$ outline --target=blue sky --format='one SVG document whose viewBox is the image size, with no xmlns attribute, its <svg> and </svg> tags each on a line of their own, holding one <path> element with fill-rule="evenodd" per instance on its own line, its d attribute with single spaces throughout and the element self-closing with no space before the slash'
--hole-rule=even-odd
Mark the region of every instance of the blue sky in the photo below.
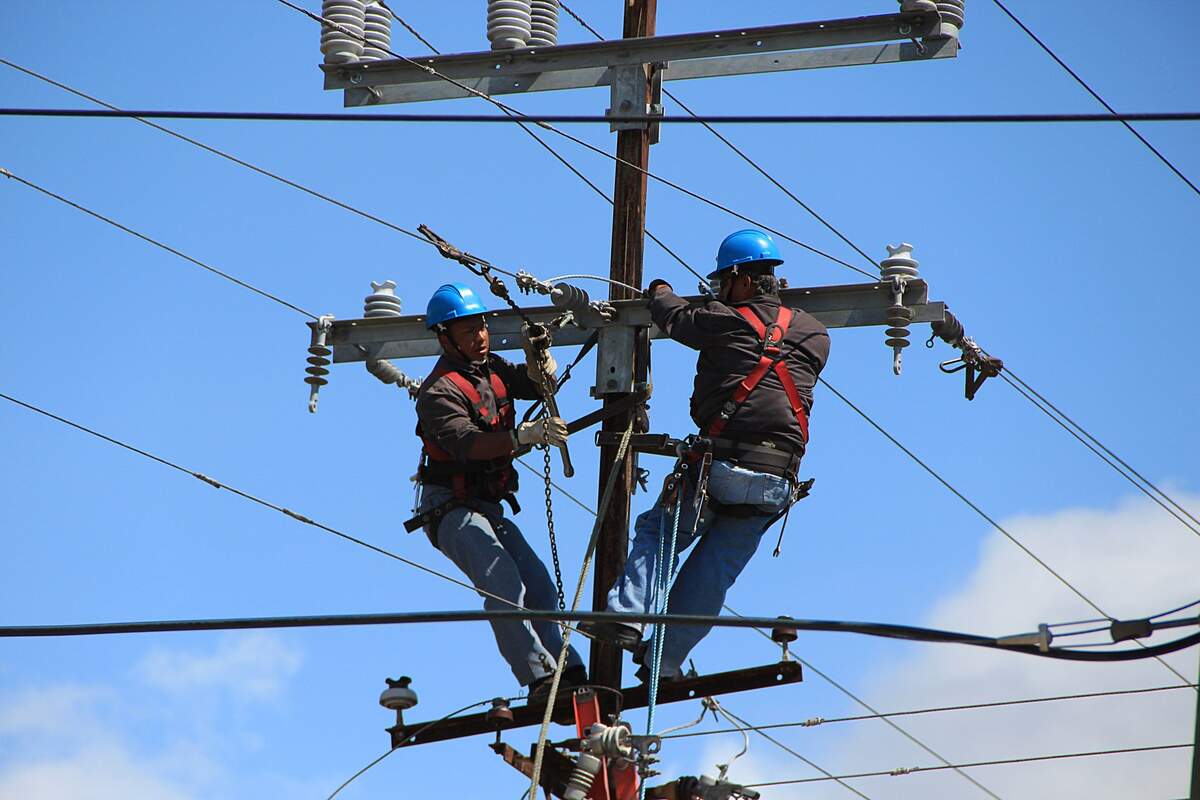
<svg viewBox="0 0 1200 800">
<path fill-rule="evenodd" d="M 1187 361 L 1198 197 L 1119 126 L 773 126 L 731 126 L 724 132 L 877 259 L 887 243 L 912 242 L 933 297 L 947 301 L 976 339 L 1145 474 L 1195 505 L 1198 386 Z M 416 454 L 411 404 L 354 365 L 335 368 L 315 417 L 306 411 L 304 318 L 11 181 L 0 182 L 4 391 L 439 569 L 454 569 L 421 538 L 404 535 Z M 374 703 L 385 675 L 412 674 L 423 718 L 516 689 L 484 625 L 0 642 L 0 793 L 6 796 L 321 797 L 386 747 L 387 714 Z M 6 624 L 476 607 L 472 594 L 10 405 L 0 411 L 5 558 L 0 563 L 0 618 Z M 1091 612 L 996 533 L 829 393 L 818 390 L 804 474 L 818 478 L 814 494 L 792 513 L 782 558 L 759 553 L 729 598 L 741 613 L 943 624 L 1000 635 Z M 1197 541 L 999 381 L 966 403 L 959 378 L 937 372 L 949 349 L 908 348 L 902 377 L 893 377 L 881 329 L 836 330 L 827 378 L 1113 615 L 1145 615 L 1196 598 Z M 4 119 L 0 166 L 315 312 L 355 318 L 372 280 L 393 279 L 412 314 L 439 283 L 470 276 L 414 241 L 128 120 Z M 170 127 L 411 229 L 422 222 L 492 262 L 548 275 L 607 271 L 611 208 L 514 127 L 173 122 Z M 337 111 L 341 96 L 322 91 L 315 23 L 273 1 L 220 6 L 195 2 L 17 4 L 0 18 L 1 56 L 126 108 Z M 1095 103 L 988 1 L 972 2 L 959 59 L 937 63 L 741 77 L 670 86 L 703 113 L 1096 112 Z M 798 641 L 798 652 L 882 710 L 1053 693 L 1063 686 L 1142 687 L 1174 680 L 1157 664 L 1066 671 L 1029 659 L 817 634 Z M 1165 0 L 1119 24 L 1088 2 L 1012 3 L 1012 9 L 1120 111 L 1196 110 L 1195 3 Z M 921 734 L 953 761 L 1188 741 L 1195 696 L 1169 692 L 1055 720 L 1049 742 L 1023 736 L 1046 718 L 958 716 Z M 651 169 L 853 262 L 853 253 L 698 126 L 674 126 L 652 150 Z M 523 781 L 474 739 L 397 753 L 345 793 L 349 798 L 430 792 L 455 773 L 488 788 L 476 796 L 519 797 Z M 1098 797 L 1137 764 L 1154 774 L 1153 797 L 1183 795 L 1189 754 L 1174 753 L 975 771 L 981 781 L 1020 796 L 1051 779 Z M 661 34 L 891 11 L 889 0 L 799 3 L 660 3 Z M 652 182 L 647 226 L 702 272 L 736 220 Z M 898 738 L 832 727 L 781 733 L 781 738 L 833 772 L 932 763 Z M 802 685 L 728 698 L 734 712 L 761 723 L 859 712 L 846 697 L 812 674 Z M 481 3 L 392 4 L 444 52 L 484 47 Z M 653 428 L 684 434 L 692 355 L 669 342 L 656 345 Z M 770 662 L 777 652 L 751 632 L 717 632 L 694 653 L 704 673 Z M 985 796 L 958 776 L 942 773 L 855 784 L 870 796 Z M 670 743 L 664 763 L 678 772 L 705 771 L 737 750 L 736 736 Z M 78 106 L 83 101 L 1 66 L 3 106 Z M 1140 129 L 1190 177 L 1200 176 L 1194 125 L 1143 124 Z M 793 286 L 856 282 L 855 274 L 781 242 Z M 812 770 L 756 739 L 742 780 L 808 777 Z M 591 517 L 561 499 L 555 510 L 567 576 L 576 572 Z M 529 112 L 601 113 L 608 94 L 594 90 L 512 99 Z M 620 3 L 580 0 L 574 6 L 607 36 L 620 35 Z M 612 161 L 550 139 L 601 187 L 612 188 Z M 520 524 L 548 556 L 536 482 L 528 475 Z M 690 288 L 694 280 L 648 242 L 645 272 Z M 572 491 L 594 499 L 595 463 L 580 436 Z M 589 410 L 584 370 L 562 402 L 569 417 Z M 482 101 L 460 100 L 410 109 L 484 113 Z M 610 150 L 613 136 L 595 125 L 570 131 Z M 689 704 L 662 712 L 664 726 L 696 715 Z M 817 783 L 786 797 L 849 795 Z M 422 46 L 397 29 L 394 49 L 418 55 Z M 1139 45 L 1129 28 L 1153 29 L 1154 48 Z M 562 43 L 588 39 L 564 18 Z M 428 360 L 398 364 L 412 375 L 426 374 Z M 1195 675 L 1194 655 L 1172 662 Z"/>
</svg>

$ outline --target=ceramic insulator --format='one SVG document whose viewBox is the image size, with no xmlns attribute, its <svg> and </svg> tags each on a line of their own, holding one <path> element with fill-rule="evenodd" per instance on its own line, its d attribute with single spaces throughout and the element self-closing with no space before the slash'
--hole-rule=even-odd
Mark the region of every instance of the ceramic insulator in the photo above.
<svg viewBox="0 0 1200 800">
<path fill-rule="evenodd" d="M 321 40 L 321 49 L 326 63 L 352 63 L 358 60 L 363 51 L 364 46 L 361 38 L 364 34 L 365 16 L 365 0 L 322 0 L 322 16 L 332 23 L 336 23 L 339 27 L 322 26 Z"/>
<path fill-rule="evenodd" d="M 951 36 L 956 37 L 964 24 L 964 12 L 965 0 L 937 0 L 936 4 L 941 20 L 938 33 L 942 36 Z"/>
<path fill-rule="evenodd" d="M 531 0 L 531 33 L 528 43 L 529 47 L 544 47 L 557 45 L 558 24 L 558 0 Z"/>
<path fill-rule="evenodd" d="M 366 297 L 364 301 L 364 317 L 368 318 L 379 317 L 397 317 L 402 315 L 402 300 L 395 295 L 396 282 L 386 279 L 383 283 L 371 282 L 374 292 Z"/>
<path fill-rule="evenodd" d="M 391 14 L 376 0 L 370 0 L 366 6 L 365 13 L 364 35 L 367 41 L 361 55 L 361 60 L 380 60 L 392 57 L 389 51 L 391 43 Z"/>
<path fill-rule="evenodd" d="M 894 356 L 893 369 L 895 374 L 900 375 L 902 350 L 909 345 L 909 327 L 912 317 L 912 310 L 904 306 L 902 302 L 903 289 L 907 281 L 917 277 L 919 262 L 912 258 L 912 246 L 906 243 L 895 246 L 887 245 L 889 256 L 880 263 L 881 279 L 885 282 L 891 282 L 894 294 L 894 303 L 888 308 L 885 320 L 888 326 L 885 331 L 885 344 L 893 349 Z"/>
<path fill-rule="evenodd" d="M 493 50 L 513 49 L 526 47 L 531 35 L 532 14 L 530 0 L 488 0 L 487 35 Z"/>
</svg>

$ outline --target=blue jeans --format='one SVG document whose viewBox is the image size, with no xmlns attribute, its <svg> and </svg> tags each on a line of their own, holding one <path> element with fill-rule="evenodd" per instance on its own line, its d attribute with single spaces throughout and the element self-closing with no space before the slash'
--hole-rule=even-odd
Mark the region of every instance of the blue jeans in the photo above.
<svg viewBox="0 0 1200 800">
<path fill-rule="evenodd" d="M 438 549 L 458 566 L 484 598 L 484 609 L 512 609 L 512 605 L 482 594 L 486 592 L 531 609 L 558 610 L 557 593 L 544 564 L 527 543 L 518 527 L 503 515 L 503 508 L 498 504 L 476 501 L 479 511 L 459 506 L 442 517 L 436 536 Z M 500 651 L 519 683 L 524 686 L 553 673 L 563 644 L 560 627 L 551 621 L 498 620 L 490 623 Z M 425 485 L 418 511 L 424 512 L 453 498 L 451 490 L 439 486 Z M 579 655 L 572 646 L 568 651 L 567 666 L 583 665 Z"/>
<path fill-rule="evenodd" d="M 787 506 L 791 491 L 787 479 L 738 467 L 724 461 L 713 462 L 708 489 L 709 497 L 721 504 L 751 506 L 760 512 L 742 518 L 715 512 L 706 502 L 696 523 L 693 486 L 688 485 L 684 494 L 675 553 L 670 566 L 674 569 L 681 553 L 695 543 L 679 571 L 669 594 L 667 611 L 672 614 L 719 615 L 727 592 L 750 559 L 773 518 Z M 661 496 L 653 507 L 635 520 L 635 535 L 624 572 L 608 594 L 608 611 L 628 613 L 652 613 L 649 598 L 654 567 L 658 556 L 660 532 L 667 537 L 664 549 L 669 547 L 675 504 Z M 689 652 L 711 631 L 711 625 L 669 625 L 665 632 L 661 675 L 668 677 L 677 676 Z"/>
</svg>

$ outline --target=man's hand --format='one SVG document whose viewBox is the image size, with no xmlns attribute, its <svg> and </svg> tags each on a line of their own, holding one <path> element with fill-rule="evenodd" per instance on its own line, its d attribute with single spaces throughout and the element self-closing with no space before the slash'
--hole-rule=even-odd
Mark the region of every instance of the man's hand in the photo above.
<svg viewBox="0 0 1200 800">
<path fill-rule="evenodd" d="M 526 338 L 523 343 L 523 348 L 526 358 L 526 371 L 530 379 L 542 389 L 543 395 L 547 391 L 553 391 L 557 388 L 554 381 L 557 369 L 556 361 L 548 349 L 537 348 Z"/>
<path fill-rule="evenodd" d="M 514 432 L 514 439 L 518 446 L 548 445 L 557 447 L 566 443 L 568 435 L 566 423 L 561 417 L 544 417 L 520 424 Z"/>
</svg>

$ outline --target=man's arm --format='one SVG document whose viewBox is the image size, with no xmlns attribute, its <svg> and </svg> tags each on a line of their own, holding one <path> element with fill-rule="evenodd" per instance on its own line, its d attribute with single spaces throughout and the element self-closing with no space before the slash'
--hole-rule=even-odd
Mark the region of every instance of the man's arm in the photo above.
<svg viewBox="0 0 1200 800">
<path fill-rule="evenodd" d="M 675 294 L 669 284 L 661 280 L 651 281 L 648 291 L 651 295 L 649 310 L 654 323 L 671 338 L 693 349 L 699 350 L 720 343 L 731 328 L 731 315 L 726 306 L 714 300 L 702 306 L 692 304 Z"/>
</svg>

